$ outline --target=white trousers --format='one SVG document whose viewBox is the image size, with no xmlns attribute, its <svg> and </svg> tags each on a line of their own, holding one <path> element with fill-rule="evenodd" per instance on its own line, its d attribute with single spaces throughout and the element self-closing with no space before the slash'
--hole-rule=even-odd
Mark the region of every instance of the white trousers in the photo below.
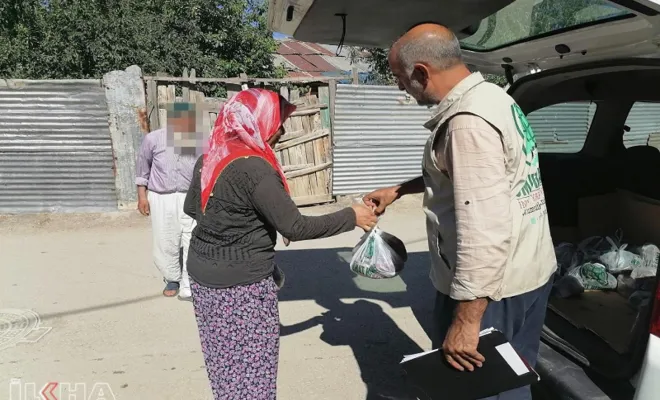
<svg viewBox="0 0 660 400">
<path fill-rule="evenodd" d="M 186 290 L 190 288 L 189 277 L 187 271 L 187 261 L 189 245 L 192 231 L 196 222 L 182 211 L 186 193 L 160 194 L 148 191 L 148 197 L 153 235 L 153 252 L 154 262 L 166 282 L 180 282 L 180 290 Z M 180 263 L 180 252 L 183 248 L 183 264 Z"/>
</svg>

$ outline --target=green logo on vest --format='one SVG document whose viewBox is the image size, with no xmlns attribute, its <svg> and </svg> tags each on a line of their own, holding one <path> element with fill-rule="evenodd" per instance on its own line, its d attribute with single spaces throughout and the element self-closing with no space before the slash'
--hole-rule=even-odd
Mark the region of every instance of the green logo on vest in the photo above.
<svg viewBox="0 0 660 400">
<path fill-rule="evenodd" d="M 530 166 L 538 166 L 538 152 L 534 133 L 525 115 L 518 105 L 514 103 L 511 107 L 513 116 L 517 130 L 523 141 L 522 150 L 526 157 L 526 164 Z"/>
</svg>

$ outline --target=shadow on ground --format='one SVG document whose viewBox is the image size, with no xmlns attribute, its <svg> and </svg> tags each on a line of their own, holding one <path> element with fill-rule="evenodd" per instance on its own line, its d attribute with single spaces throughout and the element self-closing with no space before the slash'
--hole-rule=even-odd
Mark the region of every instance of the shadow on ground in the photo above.
<svg viewBox="0 0 660 400">
<path fill-rule="evenodd" d="M 368 392 L 366 400 L 393 399 L 412 399 L 406 388 L 399 364 L 403 355 L 422 351 L 417 344 L 404 333 L 379 305 L 368 300 L 380 300 L 395 308 L 410 307 L 420 324 L 428 334 L 433 302 L 434 290 L 428 278 L 429 264 L 427 252 L 409 254 L 409 259 L 400 276 L 385 280 L 374 280 L 358 276 L 350 271 L 348 263 L 352 249 L 342 248 L 338 249 L 299 250 L 280 251 L 277 256 L 277 263 L 286 274 L 286 282 L 280 293 L 280 301 L 312 300 L 329 311 L 311 320 L 294 325 L 281 327 L 281 335 L 286 336 L 320 324 L 323 329 L 321 340 L 333 346 L 349 346 L 353 352 Z M 347 305 L 338 299 L 362 299 Z"/>
</svg>

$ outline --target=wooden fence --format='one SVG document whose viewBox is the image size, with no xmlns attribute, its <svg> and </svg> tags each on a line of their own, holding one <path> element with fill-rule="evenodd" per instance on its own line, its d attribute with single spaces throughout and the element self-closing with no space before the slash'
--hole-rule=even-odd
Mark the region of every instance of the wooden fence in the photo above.
<svg viewBox="0 0 660 400">
<path fill-rule="evenodd" d="M 280 94 L 299 107 L 284 124 L 286 133 L 275 147 L 277 157 L 284 169 L 294 202 L 299 205 L 317 204 L 332 201 L 332 157 L 330 105 L 330 95 L 329 86 L 317 86 L 316 92 L 309 92 L 301 96 L 300 89 L 289 90 L 285 86 L 280 90 Z"/>
<path fill-rule="evenodd" d="M 212 83 L 225 85 L 229 96 L 250 86 L 257 86 L 276 91 L 298 107 L 285 124 L 286 133 L 275 147 L 277 157 L 284 169 L 293 199 L 298 206 L 326 203 L 332 201 L 332 139 L 331 112 L 335 83 L 331 80 L 305 80 L 229 78 L 195 78 L 195 71 L 184 71 L 183 77 L 153 76 L 145 76 L 147 115 L 151 131 L 166 126 L 166 104 L 176 102 L 195 102 L 197 110 L 201 110 L 201 125 L 203 133 L 208 135 L 215 122 L 219 108 L 226 99 L 207 97 L 199 87 L 199 83 Z"/>
</svg>

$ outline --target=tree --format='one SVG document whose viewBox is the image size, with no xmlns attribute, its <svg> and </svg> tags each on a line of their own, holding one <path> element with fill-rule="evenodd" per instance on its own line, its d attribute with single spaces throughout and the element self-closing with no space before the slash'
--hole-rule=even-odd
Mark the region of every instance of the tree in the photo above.
<svg viewBox="0 0 660 400">
<path fill-rule="evenodd" d="M 388 62 L 388 56 L 389 50 L 380 48 L 366 48 L 352 47 L 349 52 L 349 59 L 351 63 L 360 62 L 367 62 L 370 66 L 369 76 L 366 83 L 380 85 L 395 85 L 395 79 L 391 72 Z"/>
<path fill-rule="evenodd" d="M 0 77 L 37 79 L 56 78 L 98 78 L 107 72 L 135 64 L 141 66 L 146 74 L 164 72 L 179 76 L 185 68 L 196 68 L 197 76 L 216 77 L 230 77 L 245 73 L 250 76 L 271 77 L 280 75 L 281 71 L 274 67 L 271 55 L 278 45 L 266 27 L 265 15 L 266 6 L 263 0 L 3 0 L 0 5 Z"/>
</svg>

